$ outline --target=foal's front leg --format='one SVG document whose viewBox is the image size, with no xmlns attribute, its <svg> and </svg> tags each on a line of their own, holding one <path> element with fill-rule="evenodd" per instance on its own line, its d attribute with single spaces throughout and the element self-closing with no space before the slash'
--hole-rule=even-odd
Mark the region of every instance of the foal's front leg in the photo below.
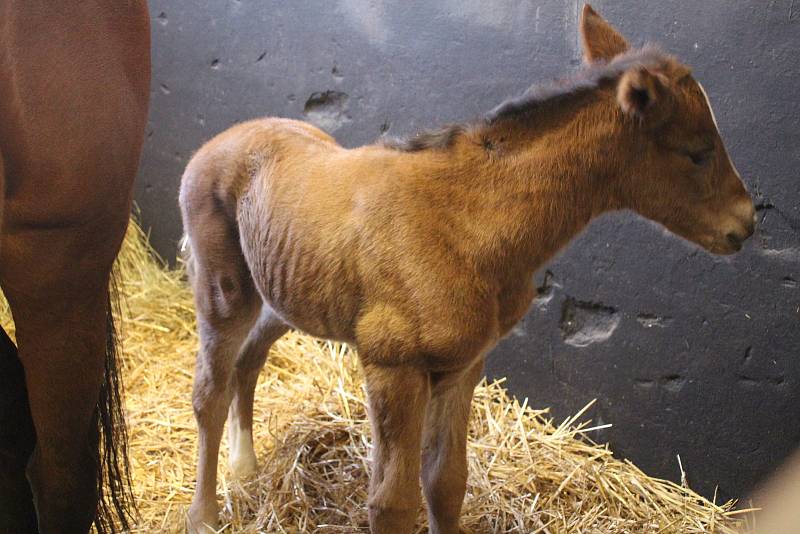
<svg viewBox="0 0 800 534">
<path fill-rule="evenodd" d="M 373 472 L 370 480 L 369 497 L 369 521 L 371 534 L 408 534 L 412 532 L 419 509 L 421 499 L 419 485 L 421 439 L 426 407 L 430 396 L 428 374 L 415 367 L 409 366 L 386 367 L 368 364 L 365 369 L 373 438 Z"/>
<path fill-rule="evenodd" d="M 482 376 L 483 357 L 465 371 L 434 375 L 432 382 L 431 400 L 425 421 L 422 450 L 422 473 L 423 491 L 427 502 L 430 534 L 460 534 L 459 518 L 466 489 L 467 474 L 466 444 L 471 402 L 475 386 Z"/>
</svg>

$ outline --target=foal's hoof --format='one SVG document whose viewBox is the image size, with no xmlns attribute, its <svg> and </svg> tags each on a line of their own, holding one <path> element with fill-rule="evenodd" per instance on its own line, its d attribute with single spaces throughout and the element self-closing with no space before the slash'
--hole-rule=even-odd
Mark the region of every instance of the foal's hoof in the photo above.
<svg viewBox="0 0 800 534">
<path fill-rule="evenodd" d="M 255 456 L 243 456 L 239 457 L 232 457 L 229 463 L 229 467 L 231 474 L 234 479 L 242 480 L 247 479 L 256 474 L 257 470 L 257 462 Z"/>
<path fill-rule="evenodd" d="M 214 534 L 217 532 L 216 528 L 218 521 L 218 515 L 216 510 L 209 510 L 207 509 L 203 511 L 191 507 L 187 513 L 186 524 L 188 534 Z"/>
<path fill-rule="evenodd" d="M 255 452 L 253 448 L 252 439 L 250 432 L 242 431 L 243 432 L 235 431 L 237 423 L 232 423 L 229 435 L 229 468 L 233 478 L 242 480 L 250 477 L 256 473 L 257 467 L 257 461 Z"/>
</svg>

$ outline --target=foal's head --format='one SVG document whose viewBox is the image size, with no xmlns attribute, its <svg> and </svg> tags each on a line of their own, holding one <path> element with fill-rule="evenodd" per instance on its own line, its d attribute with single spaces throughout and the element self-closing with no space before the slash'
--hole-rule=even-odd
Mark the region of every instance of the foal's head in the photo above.
<svg viewBox="0 0 800 534">
<path fill-rule="evenodd" d="M 670 57 L 656 54 L 656 61 L 626 68 L 617 80 L 615 91 L 616 103 L 620 111 L 623 154 L 618 155 L 620 171 L 613 193 L 620 207 L 631 208 L 646 217 L 662 224 L 675 233 L 700 245 L 714 253 L 729 254 L 739 250 L 743 241 L 753 234 L 755 213 L 752 201 L 731 161 L 720 137 L 715 119 L 705 92 L 700 84 L 692 77 L 690 69 Z M 585 61 L 590 65 L 625 62 L 629 45 L 623 37 L 587 5 L 584 9 L 581 24 Z"/>
</svg>

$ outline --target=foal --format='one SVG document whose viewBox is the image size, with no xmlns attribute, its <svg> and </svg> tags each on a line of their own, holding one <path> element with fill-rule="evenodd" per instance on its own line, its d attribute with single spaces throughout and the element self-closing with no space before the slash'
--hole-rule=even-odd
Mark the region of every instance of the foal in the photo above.
<svg viewBox="0 0 800 534">
<path fill-rule="evenodd" d="M 432 533 L 457 534 L 466 483 L 466 431 L 472 391 L 482 372 L 484 354 L 524 315 L 533 297 L 532 274 L 596 216 L 610 210 L 631 209 L 715 253 L 733 253 L 753 231 L 754 207 L 723 146 L 704 92 L 685 66 L 653 49 L 629 51 L 626 41 L 587 5 L 580 22 L 587 66 L 570 81 L 531 91 L 496 108 L 481 121 L 423 134 L 407 142 L 344 149 L 325 133 L 303 122 L 270 118 L 237 124 L 202 147 L 189 163 L 183 177 L 180 198 L 185 230 L 193 255 L 188 263 L 196 299 L 200 340 L 193 399 L 200 434 L 197 490 L 188 517 L 191 532 L 203 532 L 218 521 L 215 491 L 219 443 L 228 411 L 232 471 L 241 477 L 256 469 L 252 438 L 253 392 L 270 345 L 289 328 L 356 345 L 366 378 L 375 451 L 368 503 L 371 532 L 384 534 L 411 533 L 418 512 L 420 475 Z"/>
</svg>

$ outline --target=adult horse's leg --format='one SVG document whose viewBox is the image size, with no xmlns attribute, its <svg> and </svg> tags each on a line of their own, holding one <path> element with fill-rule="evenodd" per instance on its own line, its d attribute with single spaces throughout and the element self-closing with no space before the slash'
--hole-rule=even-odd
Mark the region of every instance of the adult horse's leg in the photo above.
<svg viewBox="0 0 800 534">
<path fill-rule="evenodd" d="M 467 370 L 433 377 L 432 395 L 425 423 L 422 452 L 422 474 L 423 490 L 428 506 L 430 534 L 458 534 L 460 513 L 466 489 L 467 473 L 466 446 L 468 421 L 474 389 L 482 374 L 483 362 L 483 357 Z"/>
<path fill-rule="evenodd" d="M 31 489 L 25 474 L 27 463 L 35 445 L 35 433 L 28 400 L 24 371 L 17 354 L 17 349 L 4 330 L 0 327 L 0 374 L 3 378 L 3 386 L 0 390 L 0 532 L 38 533 L 36 516 Z"/>
<path fill-rule="evenodd" d="M 109 420 L 108 405 L 117 398 L 103 386 L 108 382 L 106 360 L 115 353 L 109 329 L 109 273 L 127 224 L 127 212 L 98 226 L 94 223 L 64 228 L 10 228 L 5 231 L 0 266 L 0 277 L 15 320 L 20 358 L 24 367 L 29 399 L 37 440 L 27 471 L 34 497 L 40 530 L 43 534 L 87 532 L 97 517 L 99 531 L 110 530 L 99 513 L 98 496 L 103 487 L 102 472 L 125 464 L 124 450 L 115 449 L 118 427 L 103 424 L 103 432 L 104 454 L 98 452 L 100 434 L 98 423 Z M 111 506 L 118 507 L 120 492 L 113 491 Z M 113 480 L 111 484 L 124 485 L 125 480 Z"/>
<path fill-rule="evenodd" d="M 15 346 L 4 330 L 0 326 L 0 375 L 3 379 L 3 385 L 0 389 L 0 532 L 37 532 L 36 517 L 30 486 L 25 475 L 25 468 L 35 444 L 35 434 L 28 401 L 24 371 Z M 0 151 L 0 225 L 4 206 L 5 178 L 4 158 Z"/>
<path fill-rule="evenodd" d="M 5 194 L 6 182 L 5 167 L 5 163 L 2 151 L 0 151 L 0 230 L 2 229 L 3 215 L 3 211 L 5 203 Z"/>
<path fill-rule="evenodd" d="M 236 359 L 233 380 L 233 397 L 228 414 L 228 444 L 230 452 L 229 459 L 230 468 L 233 475 L 239 478 L 244 478 L 254 473 L 256 469 L 256 458 L 253 445 L 253 414 L 254 392 L 259 374 L 265 363 L 271 345 L 288 330 L 288 326 L 264 303 L 259 317 L 248 336 Z"/>
<path fill-rule="evenodd" d="M 37 441 L 28 469 L 41 532 L 86 532 L 93 519 L 100 532 L 112 530 L 115 514 L 124 529 L 126 508 L 131 506 L 125 473 L 124 432 L 114 371 L 114 348 L 109 316 L 108 277 L 130 216 L 131 189 L 141 149 L 149 92 L 150 29 L 145 0 L 76 2 L 70 5 L 23 0 L 5 0 L 0 3 L 1 62 L 0 69 L 0 144 L 7 170 L 0 261 L 0 281 L 12 307 Z M 97 503 L 96 496 L 108 489 L 105 502 Z"/>
<path fill-rule="evenodd" d="M 389 367 L 366 364 L 365 369 L 373 443 L 372 471 L 369 490 L 369 521 L 372 534 L 410 534 L 413 530 L 421 499 L 419 488 L 421 438 L 426 409 L 430 393 L 428 374 L 413 366 L 397 366 Z"/>
</svg>

